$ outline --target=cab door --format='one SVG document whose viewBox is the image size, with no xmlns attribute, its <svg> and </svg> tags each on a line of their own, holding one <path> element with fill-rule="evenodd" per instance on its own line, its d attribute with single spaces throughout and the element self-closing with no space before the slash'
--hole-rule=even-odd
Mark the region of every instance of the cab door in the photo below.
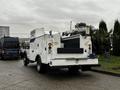
<svg viewBox="0 0 120 90">
<path fill-rule="evenodd" d="M 35 60 L 36 54 L 35 50 L 36 52 L 36 49 L 35 42 L 36 44 L 35 39 L 37 38 L 34 38 L 30 39 L 30 46 L 29 53 L 27 54 L 30 60 L 36 61 Z"/>
</svg>

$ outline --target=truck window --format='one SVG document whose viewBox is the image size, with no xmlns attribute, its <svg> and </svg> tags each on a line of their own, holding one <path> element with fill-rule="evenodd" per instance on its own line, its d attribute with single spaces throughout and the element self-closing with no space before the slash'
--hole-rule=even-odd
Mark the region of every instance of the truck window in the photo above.
<svg viewBox="0 0 120 90">
<path fill-rule="evenodd" d="M 80 39 L 78 38 L 73 38 L 75 39 L 62 40 L 63 45 L 64 43 L 64 48 L 80 48 Z"/>
<path fill-rule="evenodd" d="M 5 43 L 4 41 L 3 47 L 6 48 L 19 48 L 19 42 L 7 41 Z"/>
<path fill-rule="evenodd" d="M 80 37 L 71 37 L 69 38 L 70 37 L 66 38 L 61 39 L 61 41 L 62 45 L 63 43 L 62 48 L 57 48 L 57 53 L 60 54 L 82 54 L 84 50 L 83 48 L 80 48 Z"/>
<path fill-rule="evenodd" d="M 30 43 L 33 43 L 35 40 L 35 38 L 31 38 L 33 39 L 30 39 Z"/>
</svg>

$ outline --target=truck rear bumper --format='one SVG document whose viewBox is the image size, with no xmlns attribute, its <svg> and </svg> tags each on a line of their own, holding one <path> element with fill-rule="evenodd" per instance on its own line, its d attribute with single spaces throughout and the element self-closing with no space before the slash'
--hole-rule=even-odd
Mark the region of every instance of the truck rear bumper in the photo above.
<svg viewBox="0 0 120 90">
<path fill-rule="evenodd" d="M 52 68 L 64 68 L 75 67 L 73 66 L 81 68 L 86 67 L 98 67 L 102 65 L 98 64 L 93 64 L 89 65 L 85 64 L 87 65 L 67 65 L 61 66 L 63 65 L 59 66 L 49 66 Z"/>
<path fill-rule="evenodd" d="M 55 59 L 50 61 L 49 66 L 54 67 L 63 67 L 76 66 L 99 66 L 98 61 L 98 59 L 96 58 L 92 59 L 72 59 L 74 60 L 70 59 L 72 60 L 62 59 Z"/>
</svg>

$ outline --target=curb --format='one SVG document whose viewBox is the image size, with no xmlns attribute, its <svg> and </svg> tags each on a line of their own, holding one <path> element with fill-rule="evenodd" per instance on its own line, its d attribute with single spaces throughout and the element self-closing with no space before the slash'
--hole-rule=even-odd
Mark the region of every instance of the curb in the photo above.
<svg viewBox="0 0 120 90">
<path fill-rule="evenodd" d="M 101 70 L 91 69 L 91 71 L 100 73 L 110 75 L 120 77 L 120 74 L 110 72 Z"/>
</svg>

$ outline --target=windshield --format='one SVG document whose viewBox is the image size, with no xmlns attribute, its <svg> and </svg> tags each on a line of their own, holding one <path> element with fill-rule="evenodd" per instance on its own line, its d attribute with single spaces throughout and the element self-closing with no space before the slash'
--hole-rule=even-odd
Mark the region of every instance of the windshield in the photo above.
<svg viewBox="0 0 120 90">
<path fill-rule="evenodd" d="M 14 48 L 19 48 L 19 42 L 15 42 L 11 41 L 13 42 L 6 41 L 8 42 L 4 42 L 4 46 L 3 44 L 4 48 L 11 48 L 9 49 Z"/>
<path fill-rule="evenodd" d="M 64 48 L 80 48 L 80 38 L 73 38 L 75 39 L 62 40 L 63 45 L 64 43 Z"/>
</svg>

